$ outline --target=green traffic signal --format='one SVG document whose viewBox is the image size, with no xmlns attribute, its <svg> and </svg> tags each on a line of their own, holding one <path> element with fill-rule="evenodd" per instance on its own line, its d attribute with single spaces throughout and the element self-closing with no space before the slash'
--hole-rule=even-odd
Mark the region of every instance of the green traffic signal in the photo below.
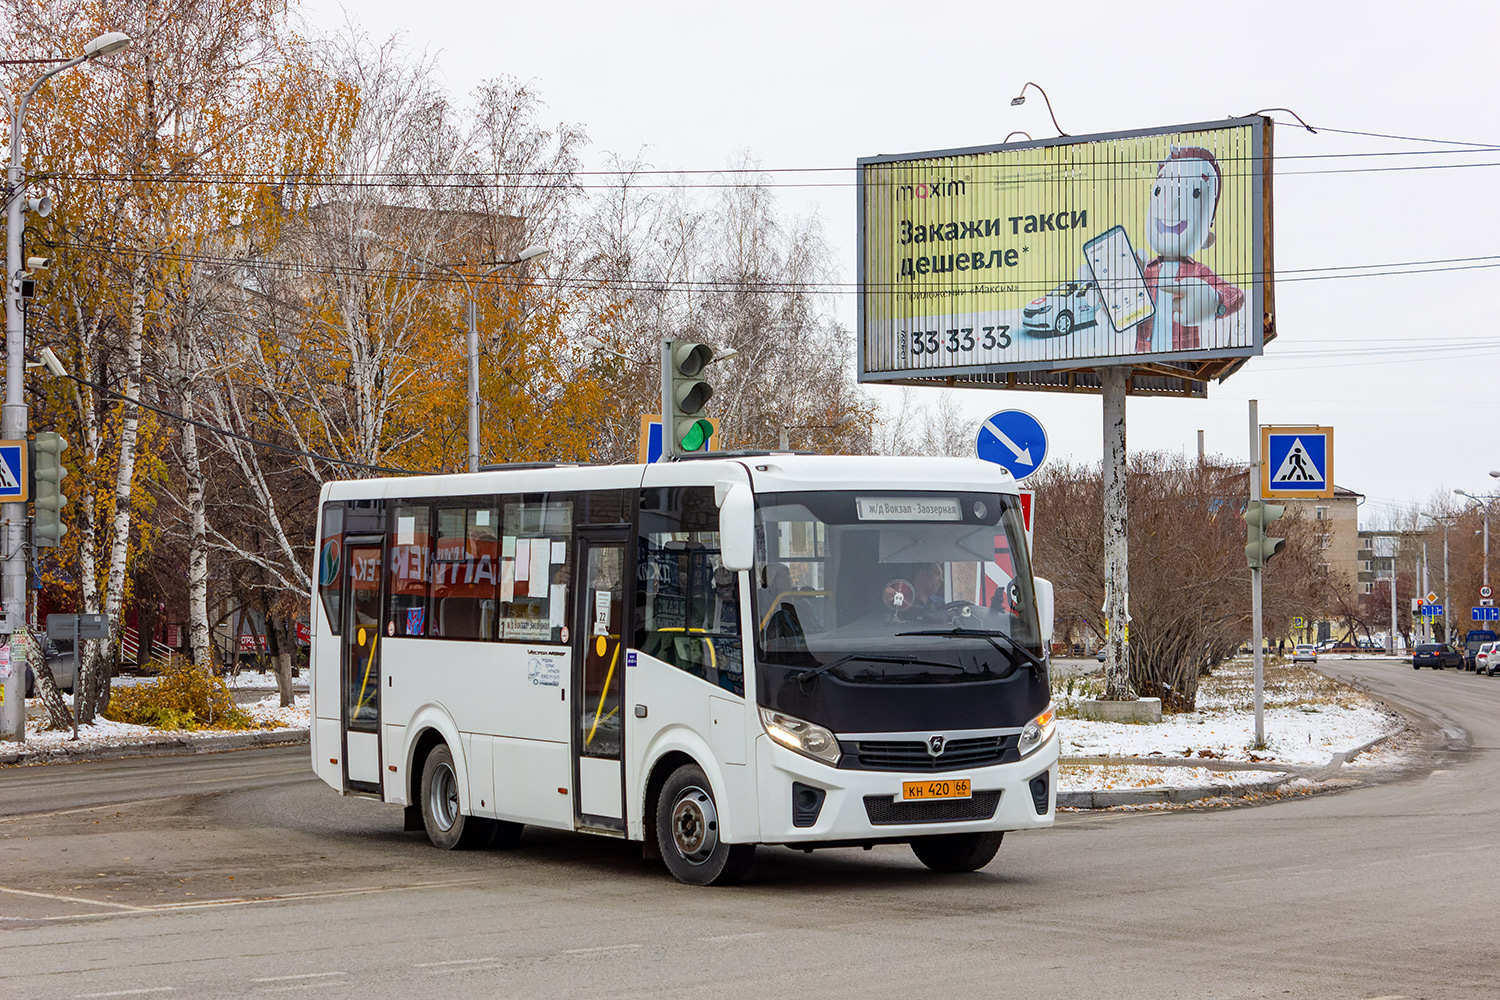
<svg viewBox="0 0 1500 1000">
<path fill-rule="evenodd" d="M 63 462 L 63 455 L 69 443 L 56 432 L 43 431 L 37 433 L 32 444 L 33 454 L 31 465 L 34 484 L 32 496 L 36 511 L 33 528 L 33 540 L 35 545 L 43 547 L 56 547 L 68 529 L 62 522 L 62 510 L 68 503 L 66 496 L 61 492 L 61 481 L 68 474 Z"/>
<path fill-rule="evenodd" d="M 663 345 L 663 457 L 668 458 L 677 454 L 695 452 L 706 448 L 713 433 L 712 424 L 701 412 L 713 395 L 713 388 L 708 382 L 698 377 L 715 356 L 709 345 L 694 342 L 666 340 Z"/>
<path fill-rule="evenodd" d="M 1261 568 L 1285 546 L 1286 538 L 1267 536 L 1265 532 L 1266 526 L 1282 517 L 1287 509 L 1283 506 L 1268 504 L 1260 500 L 1250 500 L 1243 516 L 1247 526 L 1247 542 L 1245 549 L 1248 565 L 1252 570 Z"/>
</svg>

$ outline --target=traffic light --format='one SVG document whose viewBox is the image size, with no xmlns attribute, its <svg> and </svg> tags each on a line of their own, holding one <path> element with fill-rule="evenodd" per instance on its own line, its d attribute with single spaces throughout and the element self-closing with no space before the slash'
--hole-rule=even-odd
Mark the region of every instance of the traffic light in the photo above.
<svg viewBox="0 0 1500 1000">
<path fill-rule="evenodd" d="M 713 433 L 713 425 L 702 411 L 713 394 L 713 387 L 699 376 L 715 355 L 711 347 L 705 344 L 683 341 L 664 340 L 663 345 L 663 457 L 705 450 Z"/>
<path fill-rule="evenodd" d="M 33 444 L 33 458 L 31 464 L 34 482 L 32 495 L 36 510 L 33 535 L 34 544 L 38 546 L 56 547 L 67 528 L 62 522 L 61 513 L 68 501 L 61 491 L 61 481 L 67 474 L 62 460 L 69 443 L 56 432 L 43 431 L 36 433 Z"/>
<path fill-rule="evenodd" d="M 1243 516 L 1247 526 L 1247 543 L 1245 547 L 1248 565 L 1252 569 L 1263 568 L 1268 561 L 1280 551 L 1286 542 L 1285 538 L 1265 535 L 1266 526 L 1285 515 L 1286 507 L 1266 503 L 1260 500 L 1250 500 Z"/>
</svg>

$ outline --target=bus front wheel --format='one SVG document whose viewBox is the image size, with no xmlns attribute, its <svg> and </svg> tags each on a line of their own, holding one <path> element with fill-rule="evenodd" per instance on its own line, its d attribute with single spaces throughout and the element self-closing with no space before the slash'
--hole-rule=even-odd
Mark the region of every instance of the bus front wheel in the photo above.
<svg viewBox="0 0 1500 1000">
<path fill-rule="evenodd" d="M 739 881 L 749 868 L 754 856 L 754 845 L 728 844 L 720 840 L 720 823 L 711 787 L 703 771 L 697 765 L 683 765 L 670 775 L 657 799 L 655 822 L 660 851 L 668 869 L 681 882 L 692 885 L 726 885 Z"/>
<path fill-rule="evenodd" d="M 978 871 L 995 858 L 1003 838 L 1003 832 L 989 832 L 927 836 L 912 841 L 911 846 L 916 857 L 928 868 L 936 872 L 959 873 Z"/>
<path fill-rule="evenodd" d="M 428 755 L 423 766 L 419 793 L 425 830 L 434 845 L 444 850 L 481 848 L 489 845 L 496 838 L 497 824 L 491 819 L 464 815 L 460 810 L 459 785 L 451 751 L 445 744 L 436 746 Z"/>
</svg>

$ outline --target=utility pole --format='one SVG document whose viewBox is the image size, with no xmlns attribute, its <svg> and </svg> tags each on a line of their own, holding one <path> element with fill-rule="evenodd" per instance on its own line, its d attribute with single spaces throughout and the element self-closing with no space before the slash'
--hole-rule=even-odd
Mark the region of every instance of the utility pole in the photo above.
<svg viewBox="0 0 1500 1000">
<path fill-rule="evenodd" d="M 1252 564 L 1251 569 L 1252 599 L 1252 633 L 1255 733 L 1255 747 L 1264 747 L 1263 693 L 1262 569 Z M 1251 399 L 1249 403 L 1249 497 L 1252 506 L 1260 500 L 1261 470 L 1260 439 L 1258 420 L 1258 400 Z"/>
</svg>

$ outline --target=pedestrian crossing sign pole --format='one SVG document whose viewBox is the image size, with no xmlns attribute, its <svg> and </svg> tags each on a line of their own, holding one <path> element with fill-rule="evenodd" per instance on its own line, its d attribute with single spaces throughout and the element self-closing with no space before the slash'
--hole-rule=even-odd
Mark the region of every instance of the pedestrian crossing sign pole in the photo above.
<svg viewBox="0 0 1500 1000">
<path fill-rule="evenodd" d="M 1262 495 L 1268 499 L 1304 499 L 1331 498 L 1334 493 L 1333 450 L 1333 427 L 1262 425 L 1260 429 L 1263 460 L 1261 467 Z"/>
</svg>

